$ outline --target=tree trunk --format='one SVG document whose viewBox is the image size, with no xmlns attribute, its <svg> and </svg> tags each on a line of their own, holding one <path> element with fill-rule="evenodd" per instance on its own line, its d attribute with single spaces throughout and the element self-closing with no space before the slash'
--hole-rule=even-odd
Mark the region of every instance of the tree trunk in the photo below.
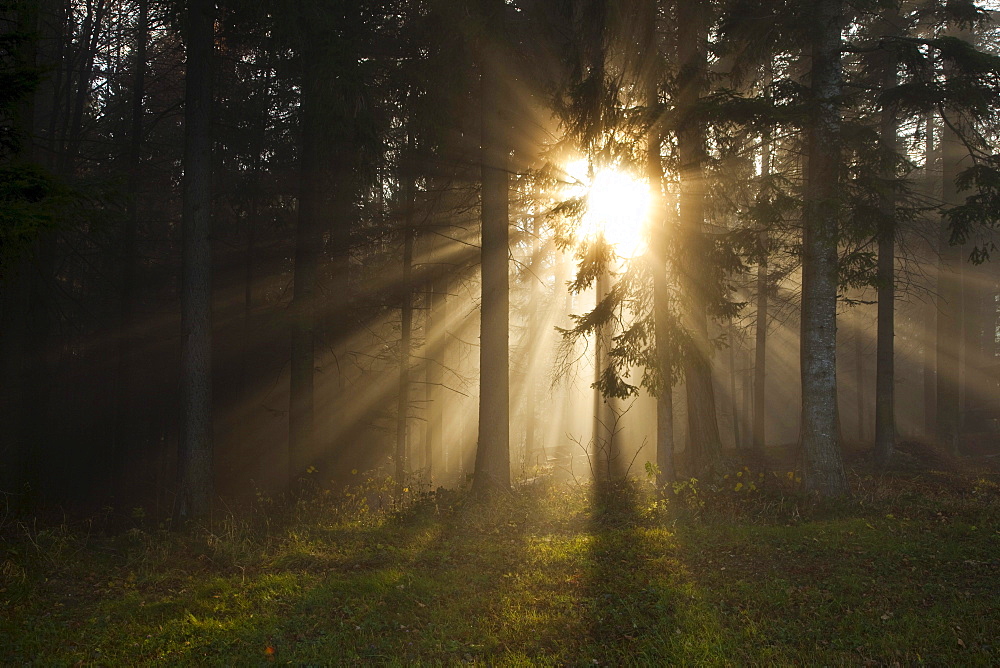
<svg viewBox="0 0 1000 668">
<path fill-rule="evenodd" d="M 936 433 L 936 374 L 935 363 L 936 353 L 935 340 L 931 336 L 931 322 L 936 333 L 938 315 L 937 306 L 934 299 L 928 298 L 925 305 L 925 327 L 922 347 L 923 353 L 923 434 L 929 440 L 933 440 Z M 934 176 L 934 164 L 935 160 L 934 141 L 935 123 L 933 113 L 928 113 L 925 126 L 925 165 L 923 177 L 924 195 L 932 200 L 936 192 L 936 180 Z M 931 290 L 932 294 L 936 293 L 936 267 L 928 271 L 934 280 Z M 935 240 L 930 240 L 931 252 L 936 251 L 937 245 Z"/>
<path fill-rule="evenodd" d="M 769 287 L 768 266 L 769 242 L 767 228 L 762 226 L 758 234 L 760 258 L 758 262 L 756 281 L 756 315 L 753 375 L 753 421 L 752 458 L 756 466 L 762 465 L 766 444 L 766 424 L 767 416 L 766 393 L 766 353 L 768 318 L 768 293 Z M 770 175 L 771 151 L 771 138 L 765 138 L 762 143 L 762 156 L 761 176 L 765 183 Z"/>
<path fill-rule="evenodd" d="M 537 362 L 549 340 L 548 333 L 539 331 L 539 306 L 544 300 L 543 288 L 536 276 L 542 266 L 543 252 L 544 248 L 541 239 L 541 214 L 537 209 L 532 217 L 533 232 L 528 277 L 529 284 L 528 315 L 525 328 L 524 345 L 524 374 L 522 387 L 525 437 L 524 454 L 524 470 L 535 469 L 539 466 L 538 451 L 544 451 L 544 444 L 539 448 L 537 411 L 540 401 L 539 384 L 536 377 Z M 541 193 L 536 190 L 533 197 L 539 201 Z"/>
<path fill-rule="evenodd" d="M 329 132 L 325 125 L 329 121 L 326 94 L 328 69 L 316 30 L 306 27 L 304 51 L 302 57 L 304 67 L 301 94 L 300 178 L 299 207 L 295 241 L 293 296 L 291 308 L 291 337 L 289 431 L 287 470 L 288 485 L 291 490 L 308 467 L 315 450 L 314 403 L 315 349 L 318 323 L 317 308 L 317 286 L 324 227 L 331 213 L 332 181 L 330 177 Z"/>
<path fill-rule="evenodd" d="M 178 463 L 180 482 L 177 515 L 181 520 L 203 516 L 209 511 L 212 495 L 211 333 L 211 252 L 210 248 L 212 152 L 210 129 L 212 90 L 211 66 L 213 45 L 214 3 L 207 0 L 190 0 L 188 13 L 187 62 L 185 78 L 185 132 L 183 198 L 182 336 L 182 425 Z"/>
<path fill-rule="evenodd" d="M 706 185 L 703 171 L 706 155 L 704 122 L 692 115 L 705 83 L 707 56 L 708 3 L 704 0 L 692 0 L 678 4 L 678 26 L 690 34 L 690 38 L 678 40 L 678 57 L 679 61 L 677 111 L 681 120 L 677 135 L 677 147 L 680 171 L 679 272 L 684 323 L 693 344 L 686 352 L 685 373 L 689 430 L 688 438 L 693 462 L 697 468 L 715 467 L 721 450 L 711 366 L 711 345 L 708 333 L 707 306 L 711 293 L 706 283 L 710 276 L 703 269 L 711 245 L 704 232 Z"/>
<path fill-rule="evenodd" d="M 611 323 L 604 323 L 596 329 L 594 336 L 594 370 L 592 447 L 590 452 L 591 464 L 596 482 L 604 484 L 613 483 L 618 477 L 616 468 L 619 452 L 619 440 L 616 433 L 616 399 L 610 396 L 604 397 L 598 387 L 604 370 L 608 362 L 612 343 L 611 338 Z M 595 308 L 611 291 L 611 267 L 605 267 L 595 280 Z"/>
<path fill-rule="evenodd" d="M 895 194 L 896 179 L 895 158 L 898 148 L 896 110 L 887 105 L 881 111 L 880 143 L 888 166 L 883 176 L 885 182 L 882 187 L 878 230 L 877 327 L 875 425 L 875 460 L 877 468 L 884 469 L 888 467 L 895 447 L 894 353 L 894 300 L 895 260 L 894 249 L 896 229 L 895 220 L 896 199 Z M 896 88 L 898 63 L 894 51 L 886 49 L 880 55 L 883 91 Z M 896 10 L 886 10 L 883 20 L 884 34 L 896 35 L 901 32 L 898 28 L 899 16 Z"/>
<path fill-rule="evenodd" d="M 951 233 L 946 219 L 942 218 L 939 230 L 939 253 L 937 303 L 936 415 L 936 432 L 938 443 L 958 454 L 961 409 L 960 384 L 962 349 L 962 293 L 961 276 L 962 248 L 951 244 Z M 962 199 L 954 181 L 962 168 L 961 162 L 965 154 L 961 140 L 948 121 L 943 125 L 941 141 L 942 179 L 942 201 L 945 207 L 957 205 Z"/>
<path fill-rule="evenodd" d="M 849 491 L 838 441 L 836 405 L 836 313 L 838 280 L 837 251 L 840 198 L 841 123 L 838 99 L 841 93 L 842 74 L 841 63 L 841 0 L 817 0 L 814 4 L 814 20 L 811 26 L 812 58 L 811 107 L 813 111 L 808 128 L 808 172 L 804 207 L 802 276 L 802 437 L 805 460 L 805 488 L 826 498 L 846 495 Z"/>
<path fill-rule="evenodd" d="M 854 344 L 855 352 L 854 356 L 855 366 L 856 404 L 857 438 L 860 443 L 864 443 L 867 435 L 866 429 L 868 416 L 866 410 L 867 402 L 865 375 L 864 336 L 859 324 L 854 331 Z"/>
<path fill-rule="evenodd" d="M 673 402 L 673 361 L 670 354 L 671 347 L 668 333 L 671 324 L 670 295 L 667 272 L 669 252 L 669 232 L 667 204 L 663 189 L 663 173 L 662 156 L 663 132 L 659 114 L 659 68 L 654 68 L 648 75 L 646 104 L 651 113 L 647 142 L 646 168 L 650 191 L 650 260 L 652 264 L 654 339 L 659 380 L 656 392 L 656 445 L 657 485 L 661 487 L 676 481 Z M 648 0 L 648 10 L 646 43 L 649 53 L 656 53 L 657 45 L 656 25 L 658 9 L 656 0 Z"/>
<path fill-rule="evenodd" d="M 148 0 L 139 0 L 135 31 L 132 97 L 127 169 L 128 173 L 126 208 L 122 238 L 118 344 L 114 466 L 116 475 L 114 486 L 119 502 L 133 498 L 138 489 L 125 482 L 136 477 L 129 474 L 140 444 L 135 430 L 137 406 L 130 399 L 135 396 L 134 353 L 137 344 L 135 318 L 138 265 L 137 239 L 138 241 L 141 161 L 146 65 L 146 50 L 148 38 Z"/>
<path fill-rule="evenodd" d="M 501 0 L 481 0 L 484 24 L 491 27 L 492 39 L 484 36 L 481 54 L 481 170 L 482 302 L 481 307 L 480 390 L 478 440 L 472 490 L 478 494 L 508 489 L 510 484 L 509 423 L 509 362 L 508 333 L 509 307 L 508 242 L 508 161 L 507 140 L 501 106 L 504 98 L 498 40 L 502 40 L 505 3 Z"/>
<path fill-rule="evenodd" d="M 428 461 L 432 462 L 436 456 L 444 473 L 450 473 L 450 458 L 445 449 L 445 405 L 446 395 L 443 372 L 446 367 L 448 303 L 449 278 L 448 273 L 441 267 L 445 238 L 432 230 L 427 233 L 431 238 L 431 254 L 430 261 L 433 265 L 434 278 L 430 282 L 428 288 L 428 306 L 426 330 L 426 339 L 427 357 L 426 372 L 428 408 L 427 425 L 427 441 L 426 446 Z M 440 211 L 437 216 L 442 217 Z"/>
<path fill-rule="evenodd" d="M 735 329 L 730 318 L 727 323 L 729 381 L 730 397 L 730 408 L 732 419 L 732 426 L 734 442 L 734 449 L 740 449 L 741 445 L 740 420 L 737 390 L 737 377 L 738 373 L 737 368 L 736 340 Z"/>
<path fill-rule="evenodd" d="M 414 189 L 412 169 L 409 163 L 403 166 L 407 173 L 403 175 L 404 184 L 404 213 L 402 272 L 401 334 L 400 343 L 400 364 L 398 384 L 395 454 L 395 481 L 398 495 L 403 492 L 407 470 L 407 421 L 409 406 L 410 378 L 410 356 L 413 303 L 412 272 L 414 233 L 413 221 Z M 413 151 L 412 136 L 408 148 L 407 163 L 411 162 Z"/>
</svg>

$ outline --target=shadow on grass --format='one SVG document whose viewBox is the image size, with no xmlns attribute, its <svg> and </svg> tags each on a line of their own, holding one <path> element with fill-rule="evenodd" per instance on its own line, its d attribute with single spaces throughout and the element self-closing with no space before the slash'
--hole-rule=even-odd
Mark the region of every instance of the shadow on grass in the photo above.
<svg viewBox="0 0 1000 668">
<path fill-rule="evenodd" d="M 648 665 L 853 664 L 872 658 L 909 665 L 919 659 L 938 665 L 996 665 L 996 550 L 1000 527 L 989 481 L 977 480 L 969 493 L 927 498 L 921 506 L 906 498 L 857 516 L 817 518 L 795 524 L 693 519 L 673 523 L 641 486 L 600 487 L 540 486 L 482 505 L 460 497 L 427 504 L 379 525 L 300 525 L 259 548 L 252 563 L 243 562 L 238 550 L 225 559 L 192 536 L 155 542 L 131 555 L 123 547 L 132 537 L 47 551 L 51 559 L 34 569 L 0 571 L 0 660 L 10 665 L 140 665 L 161 661 L 182 665 L 350 665 L 371 663 L 517 665 Z"/>
<path fill-rule="evenodd" d="M 375 529 L 314 529 L 301 548 L 275 560 L 275 573 L 238 586 L 238 591 L 255 591 L 267 578 L 278 578 L 283 585 L 273 592 L 253 596 L 254 606 L 232 615 L 225 632 L 209 644 L 210 633 L 197 633 L 198 642 L 184 646 L 176 628 L 167 658 L 184 662 L 227 662 L 233 665 L 269 661 L 314 665 L 428 661 L 432 662 L 487 661 L 507 654 L 519 641 L 507 594 L 525 562 L 523 549 L 531 505 L 526 499 L 514 498 L 479 504 L 464 502 L 455 508 L 437 509 L 430 503 Z M 175 612 L 172 621 L 184 620 Z"/>
<path fill-rule="evenodd" d="M 671 651 L 671 637 L 677 629 L 678 592 L 673 588 L 664 586 L 664 575 L 670 575 L 675 565 L 671 563 L 672 540 L 667 532 L 649 527 L 640 514 L 640 491 L 634 482 L 625 480 L 611 483 L 604 482 L 594 485 L 591 535 L 585 596 L 581 602 L 588 614 L 587 643 L 582 649 L 581 659 L 601 664 L 620 665 L 627 662 L 638 662 L 652 665 L 672 663 L 679 657 Z"/>
</svg>

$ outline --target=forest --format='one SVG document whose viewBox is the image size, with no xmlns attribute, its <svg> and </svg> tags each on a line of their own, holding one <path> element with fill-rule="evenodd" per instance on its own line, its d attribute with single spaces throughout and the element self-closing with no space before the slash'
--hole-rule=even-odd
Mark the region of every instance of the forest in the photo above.
<svg viewBox="0 0 1000 668">
<path fill-rule="evenodd" d="M 272 663 L 693 664 L 996 665 L 1000 627 L 1000 301 L 1000 4 L 967 0 L 0 0 L 0 604 L 5 663 L 97 665 Z"/>
</svg>

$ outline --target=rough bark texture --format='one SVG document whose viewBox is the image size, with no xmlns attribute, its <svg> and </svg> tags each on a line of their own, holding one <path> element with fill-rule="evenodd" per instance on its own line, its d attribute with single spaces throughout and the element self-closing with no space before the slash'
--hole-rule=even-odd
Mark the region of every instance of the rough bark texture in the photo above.
<svg viewBox="0 0 1000 668">
<path fill-rule="evenodd" d="M 479 420 L 478 439 L 472 490 L 478 494 L 509 489 L 510 483 L 509 424 L 509 359 L 508 336 L 509 305 L 508 242 L 508 182 L 506 136 L 501 106 L 504 99 L 498 45 L 484 43 L 481 54 L 481 185 L 482 281 Z M 504 0 L 481 0 L 485 25 L 491 26 L 493 35 L 503 35 Z"/>
<path fill-rule="evenodd" d="M 211 263 L 210 240 L 211 214 L 211 64 L 213 44 L 213 21 L 214 3 L 207 0 L 191 0 L 188 13 L 187 56 L 185 92 L 185 136 L 183 198 L 182 339 L 182 423 L 179 460 L 180 490 L 177 515 L 183 519 L 203 516 L 209 511 L 212 495 L 211 332 Z"/>
<path fill-rule="evenodd" d="M 807 155 L 808 167 L 804 213 L 801 367 L 802 401 L 802 437 L 805 460 L 805 488 L 824 497 L 842 496 L 849 492 L 838 440 L 836 405 L 836 353 L 837 249 L 839 213 L 841 144 L 839 98 L 841 91 L 841 0 L 816 0 L 811 28 L 812 52 L 811 118 L 809 124 Z"/>
<path fill-rule="evenodd" d="M 714 466 L 720 455 L 721 447 L 711 369 L 711 350 L 706 309 L 710 294 L 707 284 L 708 277 L 703 270 L 709 251 L 709 241 L 704 233 L 706 187 L 703 170 L 706 157 L 704 122 L 695 117 L 694 108 L 705 85 L 708 3 L 703 0 L 692 0 L 678 4 L 678 25 L 690 37 L 678 40 L 678 56 L 679 62 L 677 111 L 682 120 L 677 133 L 677 148 L 680 166 L 679 274 L 684 323 L 693 344 L 686 354 L 685 373 L 688 415 L 690 457 L 698 469 Z"/>
</svg>

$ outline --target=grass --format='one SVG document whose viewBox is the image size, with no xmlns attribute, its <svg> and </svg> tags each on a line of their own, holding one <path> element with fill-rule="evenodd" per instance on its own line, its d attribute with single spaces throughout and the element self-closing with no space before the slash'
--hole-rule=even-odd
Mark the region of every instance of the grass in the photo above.
<svg viewBox="0 0 1000 668">
<path fill-rule="evenodd" d="M 242 513 L 184 533 L 137 528 L 111 537 L 86 526 L 7 526 L 0 556 L 0 662 L 6 665 L 140 665 L 163 662 L 196 665 L 342 664 L 654 665 L 998 665 L 1000 658 L 1000 488 L 989 476 L 920 473 L 894 478 L 855 478 L 853 500 L 820 506 L 773 484 L 735 491 L 732 476 L 712 485 L 688 482 L 668 504 L 639 486 L 603 496 L 586 487 L 538 484 L 488 504 L 475 504 L 460 494 L 418 497 L 405 512 L 382 513 L 360 508 L 352 513 L 321 497 L 281 525 Z"/>
</svg>

